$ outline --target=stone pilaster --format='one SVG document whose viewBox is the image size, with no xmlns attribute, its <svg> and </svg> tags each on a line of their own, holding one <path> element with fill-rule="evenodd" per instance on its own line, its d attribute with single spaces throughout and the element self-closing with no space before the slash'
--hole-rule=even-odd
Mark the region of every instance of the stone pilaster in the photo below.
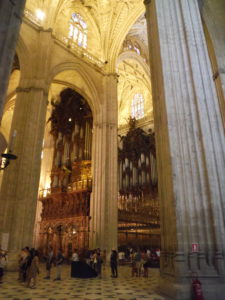
<svg viewBox="0 0 225 300">
<path fill-rule="evenodd" d="M 225 129 L 225 26 L 223 26 L 225 17 L 225 2 L 222 0 L 213 1 L 209 0 L 200 0 L 199 3 L 201 15 L 204 22 L 203 26 L 205 33 L 209 54 L 212 65 L 213 71 L 213 78 L 216 86 L 218 97 L 220 101 L 220 106 L 222 114 L 224 126 Z"/>
<path fill-rule="evenodd" d="M 0 84 L 0 118 L 2 115 L 5 95 L 7 88 L 10 73 L 14 57 L 17 39 L 18 37 L 20 26 L 22 22 L 22 17 L 25 4 L 26 0 L 5 0 L 0 2 L 0 79 L 1 77 Z"/>
<path fill-rule="evenodd" d="M 16 135 L 14 139 L 14 147 L 13 152 L 18 156 L 17 160 L 11 162 L 9 166 L 5 168 L 0 196 L 0 233 L 9 236 L 8 247 L 10 257 L 9 266 L 12 270 L 15 265 L 14 257 L 17 260 L 18 251 L 25 246 L 32 246 L 34 225 L 37 202 L 37 198 L 41 160 L 41 154 L 47 104 L 47 94 L 45 88 L 34 86 L 24 88 L 20 86 L 17 90 L 17 96 L 12 124 L 11 133 L 16 131 Z"/>
<path fill-rule="evenodd" d="M 102 249 L 106 249 L 108 253 L 113 248 L 117 248 L 117 220 L 118 208 L 117 199 L 118 195 L 117 176 L 117 160 L 118 162 L 117 152 L 117 82 L 114 75 L 104 77 L 103 81 L 104 89 L 102 97 L 103 97 L 103 104 L 101 109 L 94 120 L 92 157 L 93 165 L 93 188 L 91 200 L 91 216 L 90 239 L 90 247 L 93 248 L 99 247 Z"/>
<path fill-rule="evenodd" d="M 224 266 L 225 240 L 224 218 L 225 212 L 225 178 L 223 174 L 225 167 L 225 143 L 223 127 L 219 104 L 213 80 L 213 74 L 208 54 L 199 11 L 197 0 L 153 0 L 146 2 L 146 14 L 148 26 L 153 93 L 154 116 L 156 136 L 157 156 L 161 210 L 162 255 L 161 260 L 161 291 L 179 300 L 191 299 L 191 276 L 193 271 L 197 272 L 203 285 L 204 299 L 224 299 Z M 191 246 L 196 243 L 199 247 L 199 252 L 193 255 Z"/>
</svg>

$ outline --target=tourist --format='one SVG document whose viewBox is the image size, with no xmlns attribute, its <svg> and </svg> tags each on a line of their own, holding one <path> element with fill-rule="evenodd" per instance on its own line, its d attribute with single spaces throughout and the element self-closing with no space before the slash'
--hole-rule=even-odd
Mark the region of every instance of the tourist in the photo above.
<svg viewBox="0 0 225 300">
<path fill-rule="evenodd" d="M 146 249 L 148 250 L 146 251 L 148 259 L 150 259 L 151 255 L 151 250 L 150 249 Z"/>
<path fill-rule="evenodd" d="M 7 254 L 4 250 L 0 249 L 0 285 L 3 281 L 4 270 L 6 266 L 8 261 Z"/>
<path fill-rule="evenodd" d="M 124 251 L 120 250 L 122 251 L 119 251 L 118 256 L 120 266 L 121 265 L 123 265 L 125 261 L 125 255 Z"/>
<path fill-rule="evenodd" d="M 72 277 L 76 276 L 79 269 L 79 263 L 78 265 L 79 259 L 79 257 L 77 249 L 74 249 L 74 252 L 72 253 L 71 262 L 71 277 Z"/>
<path fill-rule="evenodd" d="M 71 260 L 74 262 L 75 262 L 79 261 L 79 257 L 77 249 L 74 249 L 74 252 L 73 252 Z"/>
<path fill-rule="evenodd" d="M 22 249 L 19 257 L 19 279 L 22 283 L 26 282 L 27 277 L 28 269 L 31 263 L 31 257 L 29 247 L 26 247 Z"/>
<path fill-rule="evenodd" d="M 93 258 L 92 256 L 93 262 L 93 266 L 92 264 L 93 269 L 97 272 L 97 251 L 95 250 L 93 254 Z"/>
<path fill-rule="evenodd" d="M 114 249 L 113 248 L 111 254 L 110 259 L 111 273 L 111 277 L 116 278 L 118 277 L 117 262 L 118 255 L 116 250 Z"/>
<path fill-rule="evenodd" d="M 158 247 L 156 250 L 156 254 L 158 258 L 159 260 L 160 258 L 160 249 Z"/>
<path fill-rule="evenodd" d="M 56 279 L 55 277 L 54 281 L 59 280 L 61 280 L 61 269 L 64 259 L 64 255 L 63 257 L 62 251 L 63 250 L 59 249 L 55 260 L 56 270 Z"/>
<path fill-rule="evenodd" d="M 49 249 L 46 259 L 46 277 L 43 278 L 46 279 L 50 279 L 51 273 L 51 271 L 52 265 L 54 261 L 54 256 L 53 249 L 50 245 Z"/>
<path fill-rule="evenodd" d="M 19 267 L 18 271 L 19 271 L 18 277 L 18 281 L 24 282 L 23 281 L 23 265 L 24 253 L 25 255 L 24 249 L 21 249 L 21 250 L 18 256 L 18 263 Z"/>
<path fill-rule="evenodd" d="M 86 263 L 90 266 L 90 257 L 91 253 L 90 250 L 87 249 L 85 252 L 85 259 Z"/>
<path fill-rule="evenodd" d="M 93 267 L 94 261 L 94 255 L 95 251 L 91 251 L 90 254 L 90 267 L 94 269 L 94 265 Z"/>
<path fill-rule="evenodd" d="M 37 276 L 39 273 L 39 255 L 37 250 L 33 249 L 31 251 L 31 263 L 28 270 L 27 275 L 27 287 L 34 288 L 36 288 L 36 280 Z M 32 282 L 33 280 L 33 284 Z"/>
<path fill-rule="evenodd" d="M 97 259 L 96 272 L 97 272 L 99 277 L 101 277 L 101 272 L 103 260 L 101 256 L 101 254 L 100 250 L 98 251 L 97 252 Z"/>
<path fill-rule="evenodd" d="M 139 248 L 135 253 L 134 255 L 134 259 L 137 270 L 137 275 L 140 276 L 141 274 L 141 264 L 142 266 L 141 259 L 141 253 Z"/>
<path fill-rule="evenodd" d="M 148 277 L 148 262 L 149 258 L 147 252 L 148 251 L 144 252 L 146 251 L 142 251 L 141 254 L 141 261 L 142 265 L 141 268 L 143 271 L 143 275 L 144 277 Z"/>
</svg>

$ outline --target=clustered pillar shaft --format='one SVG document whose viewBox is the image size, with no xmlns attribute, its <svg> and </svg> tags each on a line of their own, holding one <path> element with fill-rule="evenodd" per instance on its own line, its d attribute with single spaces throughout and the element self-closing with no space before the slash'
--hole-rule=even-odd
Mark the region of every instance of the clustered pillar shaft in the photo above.
<svg viewBox="0 0 225 300">
<path fill-rule="evenodd" d="M 0 86 L 0 117 L 1 117 L 3 109 L 8 82 L 15 52 L 16 45 L 19 33 L 20 26 L 22 21 L 23 12 L 26 0 L 17 0 L 15 1 L 5 0 L 0 2 L 0 79 L 1 77 Z"/>
<path fill-rule="evenodd" d="M 181 300 L 191 299 L 190 288 L 190 276 L 193 271 L 197 272 L 203 284 L 204 299 L 223 299 L 225 275 L 224 271 L 225 235 L 224 221 L 225 213 L 225 147 L 224 130 L 210 62 L 205 39 L 200 12 L 197 0 L 154 0 L 150 1 L 146 0 L 146 14 L 149 36 L 149 49 L 151 65 L 154 115 L 159 185 L 159 195 L 161 203 L 161 230 L 162 238 L 161 269 L 161 290 L 172 297 Z M 192 249 L 196 243 L 198 247 L 198 252 L 193 254 Z"/>
</svg>

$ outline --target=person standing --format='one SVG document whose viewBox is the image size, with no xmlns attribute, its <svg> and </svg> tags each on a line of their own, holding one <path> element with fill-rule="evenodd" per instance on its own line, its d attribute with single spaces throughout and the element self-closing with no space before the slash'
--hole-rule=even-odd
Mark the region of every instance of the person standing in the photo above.
<svg viewBox="0 0 225 300">
<path fill-rule="evenodd" d="M 56 279 L 55 277 L 54 281 L 59 280 L 61 280 L 61 269 L 64 259 L 63 254 L 62 256 L 62 251 L 63 250 L 59 249 L 55 260 L 56 270 Z"/>
<path fill-rule="evenodd" d="M 7 264 L 8 259 L 7 257 L 7 253 L 1 249 L 0 252 L 0 285 L 3 281 L 1 280 L 3 280 L 4 270 Z"/>
<path fill-rule="evenodd" d="M 79 268 L 79 263 L 78 265 L 79 259 L 79 257 L 77 249 L 74 249 L 74 251 L 72 255 L 71 262 L 71 277 L 78 276 Z"/>
<path fill-rule="evenodd" d="M 30 266 L 31 262 L 31 254 L 29 248 L 30 247 L 26 247 L 22 249 L 19 260 L 19 280 L 23 283 L 25 283 L 27 279 L 28 270 Z"/>
<path fill-rule="evenodd" d="M 97 272 L 99 277 L 101 277 L 102 266 L 103 260 L 101 256 L 101 254 L 100 250 L 98 251 L 97 252 L 97 264 L 96 268 L 97 266 L 96 270 Z"/>
<path fill-rule="evenodd" d="M 72 259 L 70 259 L 74 262 L 78 262 L 79 261 L 79 257 L 77 249 L 74 249 L 74 251 L 72 255 Z"/>
<path fill-rule="evenodd" d="M 134 260 L 136 265 L 137 271 L 137 275 L 140 276 L 141 274 L 141 253 L 139 247 L 138 249 L 135 253 L 134 256 Z"/>
<path fill-rule="evenodd" d="M 93 256 L 93 268 L 97 273 L 97 252 L 95 249 Z"/>
<path fill-rule="evenodd" d="M 118 256 L 117 251 L 114 249 L 113 248 L 111 254 L 110 259 L 111 273 L 111 277 L 115 278 L 119 277 L 118 276 L 117 262 Z"/>
<path fill-rule="evenodd" d="M 36 288 L 36 280 L 39 273 L 39 255 L 37 250 L 33 249 L 31 251 L 31 262 L 30 266 L 28 270 L 27 277 L 27 287 L 34 288 Z M 33 285 L 32 283 L 33 280 Z"/>
<path fill-rule="evenodd" d="M 51 271 L 52 265 L 54 261 L 54 256 L 53 249 L 50 245 L 49 250 L 47 255 L 46 266 L 46 277 L 43 278 L 46 279 L 50 279 L 51 273 Z"/>
</svg>

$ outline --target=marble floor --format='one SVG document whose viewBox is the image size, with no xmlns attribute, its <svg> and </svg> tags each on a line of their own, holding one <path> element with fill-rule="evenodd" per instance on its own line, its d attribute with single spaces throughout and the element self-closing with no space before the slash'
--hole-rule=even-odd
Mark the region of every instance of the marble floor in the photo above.
<svg viewBox="0 0 225 300">
<path fill-rule="evenodd" d="M 43 267 L 42 265 L 36 289 L 31 289 L 24 286 L 17 281 L 17 273 L 9 272 L 5 274 L 4 281 L 0 286 L 0 299 L 9 300 L 70 300 L 74 299 L 93 300 L 106 300 L 110 299 L 123 300 L 140 300 L 144 299 L 149 300 L 165 300 L 169 299 L 160 295 L 156 292 L 159 276 L 159 269 L 149 269 L 149 277 L 147 278 L 139 277 L 141 278 L 131 277 L 131 272 L 129 266 L 119 266 L 119 278 L 110 278 L 109 267 L 106 267 L 101 278 L 87 279 L 80 279 L 70 278 L 70 266 L 63 266 L 62 275 L 62 281 L 53 281 L 55 270 L 52 270 L 52 279 L 48 280 L 44 279 L 45 275 L 44 265 Z"/>
</svg>

